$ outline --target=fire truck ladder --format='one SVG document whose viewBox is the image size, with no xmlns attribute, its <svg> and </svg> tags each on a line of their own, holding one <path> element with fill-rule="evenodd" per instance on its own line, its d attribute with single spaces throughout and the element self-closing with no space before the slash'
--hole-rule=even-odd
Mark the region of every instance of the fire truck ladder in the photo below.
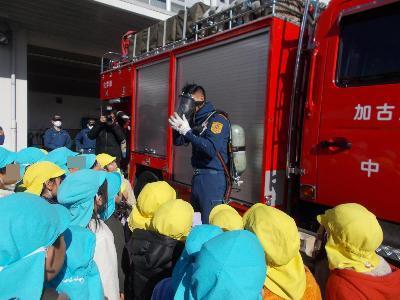
<svg viewBox="0 0 400 300">
<path fill-rule="evenodd" d="M 304 16 L 303 11 L 308 11 L 310 0 L 305 1 L 299 0 L 236 0 L 231 6 L 217 7 L 209 7 L 207 11 L 201 16 L 194 19 L 188 16 L 197 3 L 192 8 L 188 8 L 176 16 L 170 18 L 157 24 L 158 34 L 162 34 L 162 38 L 157 39 L 160 44 L 155 47 L 151 48 L 150 41 L 154 25 L 134 34 L 131 41 L 133 46 L 130 55 L 123 56 L 110 52 L 105 53 L 102 58 L 102 64 L 101 68 L 102 72 L 112 69 L 120 68 L 126 65 L 170 50 L 181 46 L 234 28 L 261 18 L 276 17 L 298 24 L 304 23 Z M 181 36 L 174 36 L 175 41 L 167 41 L 167 24 L 174 18 L 179 19 L 181 26 L 178 31 L 182 32 Z M 143 52 L 138 54 L 139 51 L 138 44 L 145 45 Z M 306 19 L 312 22 L 313 15 L 307 14 Z"/>
</svg>

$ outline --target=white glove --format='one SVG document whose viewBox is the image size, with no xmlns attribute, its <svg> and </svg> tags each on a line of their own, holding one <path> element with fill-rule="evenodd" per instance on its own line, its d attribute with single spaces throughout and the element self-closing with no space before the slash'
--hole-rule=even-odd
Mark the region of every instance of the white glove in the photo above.
<svg viewBox="0 0 400 300">
<path fill-rule="evenodd" d="M 186 118 L 184 114 L 182 119 L 175 111 L 174 115 L 169 118 L 169 120 L 168 120 L 172 128 L 177 131 L 182 135 L 186 135 L 187 132 L 191 130 L 189 123 Z"/>
</svg>

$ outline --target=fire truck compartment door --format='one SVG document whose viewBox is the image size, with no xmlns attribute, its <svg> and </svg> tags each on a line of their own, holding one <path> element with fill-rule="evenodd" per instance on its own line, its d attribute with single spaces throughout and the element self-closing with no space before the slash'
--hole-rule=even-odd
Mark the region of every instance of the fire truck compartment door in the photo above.
<svg viewBox="0 0 400 300">
<path fill-rule="evenodd" d="M 268 31 L 263 31 L 208 48 L 194 54 L 190 54 L 177 58 L 177 94 L 186 83 L 196 82 L 205 88 L 207 95 L 207 99 L 211 101 L 215 107 L 228 113 L 232 124 L 237 124 L 243 127 L 246 135 L 247 170 L 241 175 L 244 182 L 239 192 L 233 191 L 231 197 L 248 202 L 259 202 L 261 197 L 262 173 L 262 160 L 264 136 L 265 102 L 267 61 L 269 42 L 269 35 Z M 191 146 L 185 147 L 174 147 L 173 175 L 175 181 L 190 184 L 193 172 L 190 162 L 191 152 Z"/>
<path fill-rule="evenodd" d="M 150 65 L 142 67 L 137 70 L 136 119 L 135 144 L 135 151 L 154 154 L 164 156 L 166 153 L 166 145 L 168 110 L 168 98 L 169 64 L 168 60 Z"/>
<path fill-rule="evenodd" d="M 393 38 L 393 28 L 400 28 L 400 3 L 385 6 L 368 11 L 342 17 L 340 24 L 333 24 L 340 36 L 329 40 L 326 65 L 318 142 L 315 148 L 317 159 L 317 202 L 332 206 L 348 202 L 356 202 L 365 206 L 379 217 L 391 221 L 400 221 L 400 205 L 397 189 L 400 182 L 400 39 Z"/>
</svg>

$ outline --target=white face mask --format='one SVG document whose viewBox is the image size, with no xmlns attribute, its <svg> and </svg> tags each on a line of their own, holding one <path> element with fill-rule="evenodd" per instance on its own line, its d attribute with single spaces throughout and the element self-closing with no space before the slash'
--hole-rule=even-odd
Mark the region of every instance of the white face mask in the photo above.
<svg viewBox="0 0 400 300">
<path fill-rule="evenodd" d="M 62 126 L 62 122 L 60 121 L 53 121 L 53 125 L 56 127 L 61 127 Z"/>
<path fill-rule="evenodd" d="M 4 188 L 9 191 L 13 192 L 15 191 L 16 183 L 12 184 L 4 185 Z"/>
</svg>

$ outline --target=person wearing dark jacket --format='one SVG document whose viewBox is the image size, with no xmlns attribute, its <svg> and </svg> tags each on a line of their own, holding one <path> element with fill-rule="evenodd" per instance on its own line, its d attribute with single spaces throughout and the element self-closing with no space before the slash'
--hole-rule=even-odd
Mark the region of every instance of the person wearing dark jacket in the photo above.
<svg viewBox="0 0 400 300">
<path fill-rule="evenodd" d="M 94 154 L 95 152 L 96 144 L 96 140 L 88 138 L 88 134 L 95 124 L 95 120 L 91 119 L 89 119 L 87 123 L 87 128 L 82 129 L 76 136 L 75 138 L 76 148 L 77 151 L 83 154 Z"/>
<path fill-rule="evenodd" d="M 190 204 L 182 200 L 177 199 L 165 202 L 155 213 L 148 230 L 142 229 L 134 229 L 132 233 L 132 237 L 125 247 L 125 258 L 128 262 L 129 267 L 126 271 L 125 290 L 125 299 L 132 299 L 136 300 L 141 299 L 146 300 L 151 298 L 155 285 L 163 279 L 171 276 L 174 267 L 181 254 L 184 247 L 184 242 L 190 231 L 193 219 L 194 211 Z"/>
<path fill-rule="evenodd" d="M 61 116 L 56 114 L 57 115 L 54 115 L 52 119 L 52 123 L 53 127 L 46 130 L 46 131 L 43 138 L 44 144 L 44 146 L 47 151 L 51 151 L 58 148 L 64 147 L 71 148 L 72 144 L 72 142 L 70 136 L 66 130 L 62 129 L 62 120 Z"/>
<path fill-rule="evenodd" d="M 3 128 L 0 126 L 0 145 L 3 145 L 4 144 L 5 136 Z"/>
<path fill-rule="evenodd" d="M 114 112 L 111 112 L 108 117 L 102 116 L 100 118 L 100 122 L 95 125 L 89 132 L 87 136 L 89 139 L 96 140 L 96 154 L 106 153 L 112 156 L 116 157 L 118 164 L 120 161 L 122 156 L 121 147 L 121 143 L 125 140 L 125 136 L 122 129 L 116 121 L 116 116 Z"/>
</svg>

